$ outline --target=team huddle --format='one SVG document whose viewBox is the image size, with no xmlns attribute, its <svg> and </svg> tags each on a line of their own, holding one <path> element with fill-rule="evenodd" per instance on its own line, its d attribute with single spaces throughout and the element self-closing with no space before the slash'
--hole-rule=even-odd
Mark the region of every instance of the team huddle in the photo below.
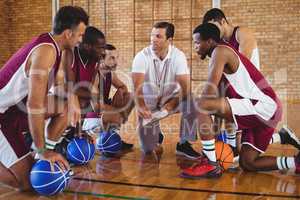
<svg viewBox="0 0 300 200">
<path fill-rule="evenodd" d="M 244 171 L 292 170 L 300 174 L 300 153 L 294 157 L 262 155 L 271 143 L 289 144 L 300 150 L 300 141 L 292 131 L 285 126 L 275 133 L 276 129 L 282 117 L 282 108 L 281 103 L 275 92 L 260 71 L 259 53 L 256 40 L 251 31 L 244 27 L 235 27 L 229 24 L 222 10 L 214 8 L 206 12 L 200 25 L 194 28 L 192 35 L 195 52 L 203 59 L 209 56 L 208 77 L 200 96 L 196 96 L 190 92 L 190 72 L 185 54 L 173 44 L 175 29 L 174 24 L 167 22 L 158 22 L 153 25 L 150 36 L 150 44 L 134 56 L 131 73 L 134 91 L 130 92 L 128 86 L 117 76 L 118 64 L 118 52 L 115 46 L 107 43 L 105 35 L 98 29 L 89 25 L 89 16 L 81 7 L 66 6 L 59 9 L 55 17 L 51 33 L 44 33 L 33 39 L 17 51 L 0 70 L 0 182 L 24 190 L 30 189 L 29 174 L 36 159 L 46 160 L 52 163 L 56 162 L 66 171 L 71 167 L 65 157 L 65 149 L 70 139 L 76 136 L 85 137 L 92 143 L 101 131 L 112 131 L 119 134 L 121 125 L 126 123 L 131 112 L 135 106 L 138 115 L 137 124 L 137 137 L 139 137 L 141 151 L 146 155 L 162 153 L 164 135 L 160 127 L 160 120 L 176 113 L 181 113 L 179 137 L 176 147 L 176 154 L 195 160 L 196 164 L 182 171 L 181 178 L 220 177 L 224 171 L 216 157 L 215 144 L 216 137 L 225 126 L 227 141 L 234 153 L 235 159 Z M 202 152 L 194 150 L 190 141 L 201 140 Z M 134 145 L 121 140 L 121 150 L 131 150 Z M 111 99 L 110 96 L 112 85 L 116 91 Z M 106 152 L 106 156 L 113 156 Z"/>
</svg>

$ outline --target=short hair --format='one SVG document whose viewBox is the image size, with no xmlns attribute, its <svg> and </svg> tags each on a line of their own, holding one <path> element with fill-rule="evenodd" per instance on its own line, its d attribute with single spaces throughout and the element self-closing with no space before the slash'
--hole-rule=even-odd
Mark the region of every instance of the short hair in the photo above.
<svg viewBox="0 0 300 200">
<path fill-rule="evenodd" d="M 54 19 L 53 32 L 55 34 L 61 34 L 64 30 L 69 29 L 73 29 L 79 25 L 82 21 L 85 25 L 88 25 L 89 21 L 89 17 L 85 11 L 81 7 L 73 6 L 63 6 L 65 7 L 61 7 L 56 14 Z"/>
<path fill-rule="evenodd" d="M 153 27 L 154 28 L 162 28 L 166 29 L 166 37 L 167 39 L 172 38 L 174 37 L 175 29 L 174 25 L 172 23 L 166 22 L 158 22 L 154 24 Z"/>
<path fill-rule="evenodd" d="M 221 9 L 215 8 L 213 8 L 211 9 L 205 13 L 204 17 L 203 18 L 202 23 L 207 23 L 212 20 L 215 21 L 220 21 L 224 18 L 226 20 L 227 24 L 228 22 L 223 11 Z"/>
<path fill-rule="evenodd" d="M 205 23 L 198 26 L 193 30 L 193 34 L 199 33 L 202 40 L 206 40 L 205 41 L 211 38 L 212 39 L 217 42 L 220 42 L 220 31 L 218 27 L 214 24 L 210 23 Z"/>
<path fill-rule="evenodd" d="M 106 44 L 105 49 L 106 50 L 116 50 L 116 47 L 114 45 L 110 44 Z"/>
<path fill-rule="evenodd" d="M 96 44 L 98 39 L 105 39 L 105 36 L 102 31 L 96 28 L 97 27 L 90 26 L 86 28 L 85 33 L 82 39 L 82 43 L 85 44 L 89 44 L 91 45 Z"/>
</svg>

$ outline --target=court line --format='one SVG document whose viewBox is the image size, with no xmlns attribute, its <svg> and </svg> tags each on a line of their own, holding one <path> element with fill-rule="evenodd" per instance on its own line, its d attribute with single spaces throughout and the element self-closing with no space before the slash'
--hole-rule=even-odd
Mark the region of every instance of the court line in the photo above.
<svg viewBox="0 0 300 200">
<path fill-rule="evenodd" d="M 73 177 L 73 179 L 78 180 L 85 181 L 89 181 L 93 182 L 111 184 L 118 185 L 122 185 L 136 187 L 153 188 L 169 190 L 175 190 L 184 191 L 197 192 L 216 193 L 227 194 L 245 196 L 260 196 L 269 197 L 288 198 L 295 198 L 300 199 L 300 195 L 282 195 L 261 193 L 241 192 L 225 191 L 219 190 L 199 189 L 190 188 L 180 187 L 169 186 L 157 185 L 153 185 L 139 184 L 122 182 L 110 181 L 93 179 L 81 178 L 77 177 Z"/>
<path fill-rule="evenodd" d="M 124 199 L 131 200 L 148 200 L 147 198 L 133 197 L 124 196 L 120 196 L 108 194 L 102 194 L 90 192 L 82 192 L 69 190 L 65 190 L 64 193 L 76 194 L 88 196 L 93 196 L 101 198 L 105 197 L 106 198 Z"/>
</svg>

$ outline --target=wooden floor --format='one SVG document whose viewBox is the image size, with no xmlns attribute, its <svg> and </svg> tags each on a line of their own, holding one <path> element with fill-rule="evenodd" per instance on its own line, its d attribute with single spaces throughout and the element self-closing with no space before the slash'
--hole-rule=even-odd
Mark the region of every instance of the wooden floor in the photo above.
<svg viewBox="0 0 300 200">
<path fill-rule="evenodd" d="M 210 200 L 225 199 L 231 200 L 238 199 L 296 199 L 300 198 L 300 178 L 292 174 L 281 174 L 277 172 L 267 173 L 246 173 L 241 170 L 234 172 L 225 172 L 221 178 L 215 179 L 187 180 L 178 176 L 182 168 L 186 167 L 192 164 L 193 162 L 175 154 L 175 147 L 177 139 L 176 135 L 167 135 L 164 144 L 164 152 L 160 158 L 152 156 L 144 157 L 140 152 L 138 145 L 138 141 L 134 139 L 135 147 L 133 151 L 125 153 L 118 158 L 106 158 L 99 155 L 87 166 L 74 167 L 75 174 L 67 190 L 63 193 L 54 197 L 40 197 L 32 193 L 21 193 L 9 188 L 0 185 L 0 199 L 32 200 L 39 199 L 44 199 L 85 200 L 102 198 L 113 199 L 202 199 Z M 281 155 L 285 154 L 294 155 L 297 150 L 280 145 L 271 145 L 267 154 Z M 200 148 L 199 144 L 195 143 L 192 145 L 199 150 Z M 126 134 L 122 137 L 132 138 L 132 135 Z"/>
</svg>

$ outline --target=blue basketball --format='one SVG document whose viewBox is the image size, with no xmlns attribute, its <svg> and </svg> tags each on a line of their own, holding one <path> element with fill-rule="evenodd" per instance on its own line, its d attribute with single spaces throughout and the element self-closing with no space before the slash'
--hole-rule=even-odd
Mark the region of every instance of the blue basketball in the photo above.
<svg viewBox="0 0 300 200">
<path fill-rule="evenodd" d="M 226 143 L 227 143 L 227 134 L 226 130 L 223 130 L 220 132 L 221 133 L 216 136 L 216 140 L 219 141 Z"/>
<path fill-rule="evenodd" d="M 54 170 L 52 173 L 51 168 L 51 167 L 49 162 L 45 160 L 39 160 L 34 164 L 30 173 L 30 178 L 31 184 L 34 190 L 41 195 L 48 196 L 54 195 L 63 191 L 68 185 L 70 177 L 70 171 L 63 171 L 56 162 L 55 164 L 54 162 Z"/>
<path fill-rule="evenodd" d="M 121 149 L 121 140 L 120 135 L 113 131 L 102 131 L 104 132 L 100 132 L 100 135 L 97 140 L 97 149 L 101 152 L 106 153 L 110 153 L 114 154 L 120 151 Z"/>
<path fill-rule="evenodd" d="M 87 163 L 94 158 L 95 152 L 95 148 L 94 144 L 90 144 L 87 139 L 81 138 L 75 138 L 68 144 L 67 149 L 67 159 L 72 163 L 78 165 L 86 164 Z"/>
</svg>

